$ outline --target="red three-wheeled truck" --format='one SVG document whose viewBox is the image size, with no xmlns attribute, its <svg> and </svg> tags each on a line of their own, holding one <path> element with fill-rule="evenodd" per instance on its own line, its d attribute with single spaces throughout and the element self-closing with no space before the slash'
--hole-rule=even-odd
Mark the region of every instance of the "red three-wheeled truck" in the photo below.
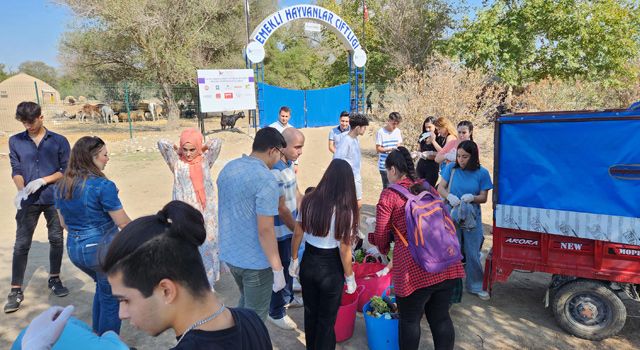
<svg viewBox="0 0 640 350">
<path fill-rule="evenodd" d="M 627 314 L 622 298 L 640 301 L 640 101 L 625 110 L 578 111 L 507 114 L 500 116 L 495 124 L 495 142 L 493 216 L 493 246 L 486 260 L 484 279 L 484 289 L 491 291 L 495 282 L 506 282 L 515 269 L 553 274 L 545 299 L 560 326 L 569 333 L 584 339 L 599 340 L 615 335 L 623 328 Z"/>
</svg>

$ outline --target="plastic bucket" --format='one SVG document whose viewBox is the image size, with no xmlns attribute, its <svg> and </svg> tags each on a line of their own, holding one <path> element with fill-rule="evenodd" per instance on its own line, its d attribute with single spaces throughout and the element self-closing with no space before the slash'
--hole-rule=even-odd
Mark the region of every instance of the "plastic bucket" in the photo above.
<svg viewBox="0 0 640 350">
<path fill-rule="evenodd" d="M 360 295 L 367 288 L 363 286 L 358 286 L 354 294 L 350 294 L 346 293 L 346 288 L 343 292 L 341 300 L 341 304 L 338 311 L 334 328 L 336 338 L 336 342 L 342 342 L 351 338 L 353 334 L 354 330 L 358 300 Z"/>
<path fill-rule="evenodd" d="M 381 295 L 385 289 L 391 285 L 391 272 L 384 276 L 379 277 L 375 274 L 386 267 L 386 265 L 381 263 L 357 263 L 353 265 L 353 268 L 357 285 L 366 286 L 358 301 L 358 311 L 362 311 L 365 304 L 370 300 L 372 296 Z"/>
<path fill-rule="evenodd" d="M 370 350 L 399 350 L 399 340 L 398 335 L 399 319 L 394 319 L 388 320 L 383 317 L 379 318 L 367 315 L 366 312 L 369 307 L 370 302 L 367 302 L 363 307 L 362 311 L 364 316 L 365 321 L 368 345 Z M 390 298 L 395 301 L 395 296 Z"/>
</svg>

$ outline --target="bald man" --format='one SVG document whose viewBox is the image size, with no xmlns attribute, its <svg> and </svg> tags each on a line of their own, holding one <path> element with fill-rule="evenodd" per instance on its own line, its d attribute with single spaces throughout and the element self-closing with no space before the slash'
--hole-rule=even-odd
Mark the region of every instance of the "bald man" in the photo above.
<svg viewBox="0 0 640 350">
<path fill-rule="evenodd" d="M 294 296 L 293 287 L 293 279 L 288 273 L 288 268 L 291 258 L 291 242 L 297 214 L 297 206 L 302 196 L 298 188 L 294 163 L 302 153 L 305 140 L 303 133 L 297 129 L 290 127 L 283 130 L 282 134 L 288 146 L 281 150 L 282 158 L 271 170 L 278 182 L 280 191 L 278 215 L 274 219 L 274 223 L 280 258 L 285 270 L 285 276 L 286 284 L 285 288 L 272 294 L 268 320 L 279 328 L 290 330 L 297 327 L 295 323 L 286 313 L 286 307 L 303 307 L 302 301 Z"/>
</svg>

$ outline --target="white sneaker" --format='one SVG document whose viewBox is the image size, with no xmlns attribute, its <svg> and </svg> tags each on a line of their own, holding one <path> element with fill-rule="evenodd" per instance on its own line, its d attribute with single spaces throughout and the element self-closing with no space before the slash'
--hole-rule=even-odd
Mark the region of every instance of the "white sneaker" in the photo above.
<svg viewBox="0 0 640 350">
<path fill-rule="evenodd" d="M 486 301 L 490 300 L 490 294 L 486 291 L 481 291 L 480 292 L 476 292 L 472 293 L 475 294 L 482 300 Z"/>
<path fill-rule="evenodd" d="M 297 297 L 295 295 L 293 299 L 289 304 L 285 305 L 285 308 L 300 308 L 304 306 L 304 303 L 302 297 Z"/>
<path fill-rule="evenodd" d="M 297 328 L 297 326 L 295 322 L 287 315 L 280 319 L 275 319 L 270 316 L 268 316 L 268 320 L 273 324 L 279 328 L 286 330 L 292 330 Z"/>
<path fill-rule="evenodd" d="M 293 281 L 293 286 L 292 288 L 294 292 L 301 292 L 301 286 L 297 278 L 294 278 Z"/>
</svg>

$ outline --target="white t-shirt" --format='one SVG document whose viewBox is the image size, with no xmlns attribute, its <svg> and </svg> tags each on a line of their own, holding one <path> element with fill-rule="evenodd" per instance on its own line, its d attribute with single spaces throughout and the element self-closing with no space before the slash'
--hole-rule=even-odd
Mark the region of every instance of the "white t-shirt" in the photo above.
<svg viewBox="0 0 640 350">
<path fill-rule="evenodd" d="M 292 125 L 288 123 L 287 124 L 283 126 L 279 121 L 276 121 L 269 125 L 269 127 L 272 127 L 276 129 L 281 133 L 287 128 L 292 127 Z"/>
<path fill-rule="evenodd" d="M 379 145 L 385 148 L 395 148 L 403 142 L 402 138 L 401 129 L 397 128 L 390 132 L 384 127 L 378 130 L 376 134 L 376 145 Z M 386 153 L 379 153 L 378 166 L 380 171 L 386 171 L 385 164 L 386 159 L 389 155 Z"/>
<path fill-rule="evenodd" d="M 331 223 L 329 231 L 327 235 L 323 237 L 315 236 L 304 231 L 304 238 L 306 242 L 312 245 L 317 248 L 324 249 L 332 249 L 340 247 L 340 242 L 335 239 L 335 212 L 331 219 Z M 298 213 L 296 221 L 302 222 L 302 215 L 300 211 Z"/>
</svg>

